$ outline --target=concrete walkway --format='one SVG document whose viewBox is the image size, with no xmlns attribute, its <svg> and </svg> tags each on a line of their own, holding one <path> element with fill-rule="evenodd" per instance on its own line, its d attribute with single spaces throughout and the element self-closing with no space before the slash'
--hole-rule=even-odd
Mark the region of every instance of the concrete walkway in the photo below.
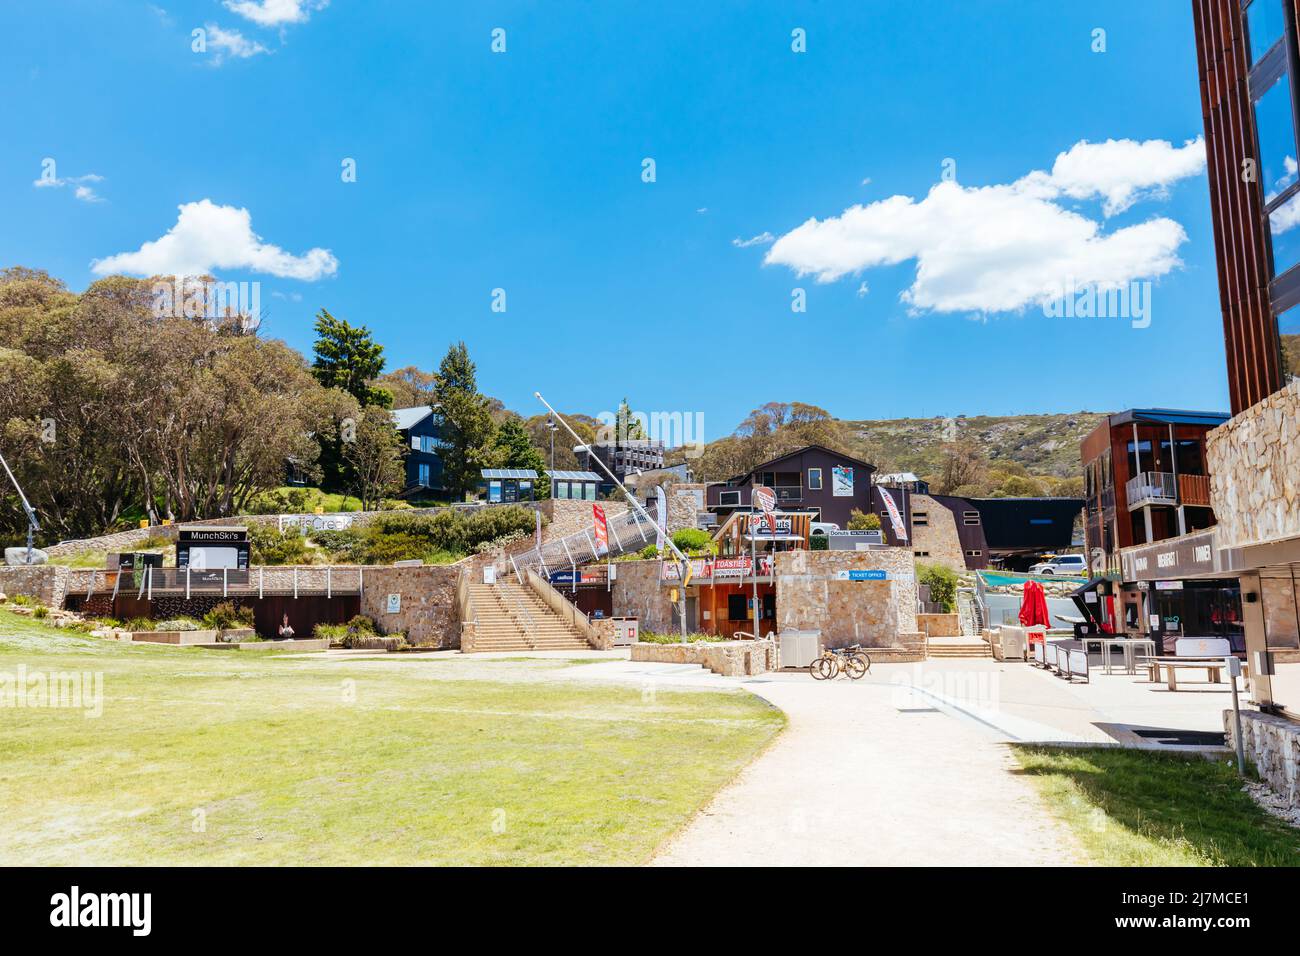
<svg viewBox="0 0 1300 956">
<path fill-rule="evenodd" d="M 745 682 L 746 688 L 779 706 L 789 717 L 789 729 L 657 854 L 653 865 L 916 865 L 1069 865 L 1080 861 L 1077 845 L 1047 813 L 1031 781 L 1015 773 L 1018 765 L 1006 746 L 971 722 L 949 716 L 912 690 L 883 682 L 820 684 L 806 678 Z"/>
</svg>

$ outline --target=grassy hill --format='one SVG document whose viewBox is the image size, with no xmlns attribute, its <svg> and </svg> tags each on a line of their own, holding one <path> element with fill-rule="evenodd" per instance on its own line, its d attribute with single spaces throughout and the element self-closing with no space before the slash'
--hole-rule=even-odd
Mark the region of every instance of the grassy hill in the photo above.
<svg viewBox="0 0 1300 956">
<path fill-rule="evenodd" d="M 971 441 L 984 449 L 991 465 L 1009 461 L 1022 465 L 1031 474 L 1066 478 L 1080 474 L 1080 442 L 1108 414 L 1082 411 L 1077 413 L 1031 415 L 851 421 L 840 422 L 845 439 L 869 461 L 875 461 L 888 470 L 912 471 L 920 475 L 934 474 L 939 470 L 943 444 L 953 441 Z"/>
</svg>

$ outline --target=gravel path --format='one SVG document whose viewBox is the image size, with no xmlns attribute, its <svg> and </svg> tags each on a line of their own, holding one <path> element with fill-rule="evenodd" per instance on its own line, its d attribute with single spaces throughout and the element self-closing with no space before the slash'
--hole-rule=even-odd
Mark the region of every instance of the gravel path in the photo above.
<svg viewBox="0 0 1300 956">
<path fill-rule="evenodd" d="M 974 725 L 935 710 L 928 701 L 906 689 L 886 684 L 781 680 L 745 686 L 787 712 L 790 727 L 657 854 L 653 865 L 998 865 L 1019 866 L 1068 865 L 1080 862 L 1078 847 L 1062 825 L 1052 822 L 1032 782 L 1015 772 L 1019 765 L 1006 746 Z"/>
</svg>

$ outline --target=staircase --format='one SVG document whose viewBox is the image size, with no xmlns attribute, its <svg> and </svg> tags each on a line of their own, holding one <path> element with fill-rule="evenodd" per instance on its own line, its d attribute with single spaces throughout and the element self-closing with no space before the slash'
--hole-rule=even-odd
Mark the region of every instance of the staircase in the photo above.
<svg viewBox="0 0 1300 956">
<path fill-rule="evenodd" d="M 556 614 L 530 588 L 509 580 L 499 578 L 496 584 L 471 583 L 468 588 L 476 623 L 474 630 L 473 652 L 501 651 L 578 650 L 591 650 L 591 645 L 575 628 Z"/>
<path fill-rule="evenodd" d="M 992 649 L 990 644 L 979 638 L 961 637 L 936 638 L 929 638 L 928 645 L 928 656 L 932 659 L 967 658 L 987 658 L 992 657 Z"/>
<path fill-rule="evenodd" d="M 979 636 L 985 626 L 981 607 L 974 588 L 959 588 L 956 593 L 957 603 L 957 610 L 963 636 L 972 637 Z"/>
</svg>

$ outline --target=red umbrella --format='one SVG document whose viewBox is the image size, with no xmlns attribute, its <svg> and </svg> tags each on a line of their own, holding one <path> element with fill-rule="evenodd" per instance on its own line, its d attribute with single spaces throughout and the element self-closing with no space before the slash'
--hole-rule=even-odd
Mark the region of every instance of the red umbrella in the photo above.
<svg viewBox="0 0 1300 956">
<path fill-rule="evenodd" d="M 1022 606 L 1019 613 L 1019 619 L 1022 625 L 1028 628 L 1037 626 L 1050 627 L 1050 622 L 1044 589 L 1040 583 L 1031 580 L 1024 583 Z"/>
</svg>

